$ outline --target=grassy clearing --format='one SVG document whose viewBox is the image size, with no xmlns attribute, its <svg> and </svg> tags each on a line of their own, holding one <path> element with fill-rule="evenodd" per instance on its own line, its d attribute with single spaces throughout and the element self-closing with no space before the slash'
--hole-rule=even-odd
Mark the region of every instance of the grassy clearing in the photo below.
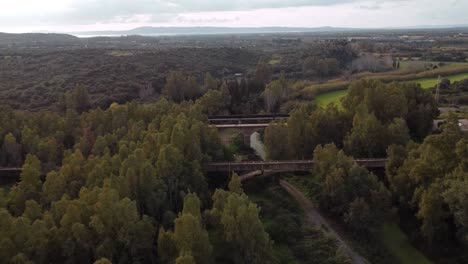
<svg viewBox="0 0 468 264">
<path fill-rule="evenodd" d="M 270 65 L 275 65 L 281 62 L 281 59 L 277 58 L 275 59 L 271 59 L 269 62 Z"/>
<path fill-rule="evenodd" d="M 382 241 L 384 245 L 389 251 L 393 255 L 398 259 L 401 264 L 428 264 L 432 263 L 420 252 L 410 244 L 407 237 L 396 224 L 385 224 L 383 228 L 382 237 Z"/>
<path fill-rule="evenodd" d="M 326 107 L 328 104 L 333 103 L 334 103 L 340 106 L 341 104 L 340 99 L 347 95 L 348 90 L 337 90 L 339 91 L 335 91 L 319 95 L 315 98 L 315 103 L 320 107 Z"/>
<path fill-rule="evenodd" d="M 420 84 L 422 88 L 427 89 L 432 88 L 437 85 L 438 81 L 438 78 L 422 78 L 424 79 L 419 79 L 412 81 L 415 82 L 416 82 Z M 466 74 L 458 74 L 450 76 L 444 77 L 442 77 L 448 79 L 452 82 L 460 81 L 466 79 L 468 79 L 468 73 L 464 73 Z"/>
<path fill-rule="evenodd" d="M 415 60 L 411 61 L 407 60 L 408 61 L 400 61 L 400 70 L 404 70 L 421 69 L 423 70 L 430 65 L 436 66 L 439 67 L 445 67 L 453 65 L 462 65 L 467 63 L 461 62 L 451 62 L 431 61 L 425 61 Z"/>
<path fill-rule="evenodd" d="M 273 55 L 269 61 L 268 63 L 271 65 L 275 65 L 281 62 L 281 57 L 277 55 Z"/>
<path fill-rule="evenodd" d="M 297 82 L 292 88 L 293 92 L 293 97 L 296 98 L 314 100 L 317 96 L 331 92 L 342 90 L 346 90 L 352 80 L 369 79 L 375 79 L 386 83 L 393 82 L 406 82 L 418 80 L 433 79 L 437 80 L 438 76 L 441 76 L 445 78 L 455 78 L 452 80 L 458 80 L 463 79 L 463 76 L 468 74 L 468 63 L 461 63 L 457 64 L 456 63 L 436 69 L 428 71 L 397 70 L 388 72 L 378 73 L 363 72 L 353 75 L 351 80 L 337 79 L 330 80 L 324 83 L 308 81 Z"/>
<path fill-rule="evenodd" d="M 324 107 L 330 103 L 333 103 L 339 106 L 341 105 L 340 99 L 347 94 L 347 90 L 340 90 L 336 91 L 333 91 L 320 94 L 315 97 L 315 102 L 319 107 Z M 424 78 L 407 81 L 410 82 L 415 82 L 420 84 L 422 88 L 427 89 L 433 88 L 438 83 L 438 78 Z M 441 77 L 448 79 L 452 82 L 460 81 L 468 78 L 468 73 L 464 73 L 462 74 L 457 74 L 449 76 Z"/>
</svg>

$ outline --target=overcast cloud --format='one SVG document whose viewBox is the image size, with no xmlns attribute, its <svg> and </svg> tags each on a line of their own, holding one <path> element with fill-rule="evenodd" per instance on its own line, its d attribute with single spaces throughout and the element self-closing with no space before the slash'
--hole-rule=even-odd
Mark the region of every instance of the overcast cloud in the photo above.
<svg viewBox="0 0 468 264">
<path fill-rule="evenodd" d="M 292 26 L 315 27 L 325 26 L 346 27 L 395 27 L 425 25 L 447 25 L 468 24 L 468 17 L 466 13 L 468 6 L 468 0 L 450 0 L 446 1 L 430 0 L 309 0 L 240 0 L 225 1 L 221 0 L 39 0 L 1 0 L 0 5 L 0 31 L 17 32 L 46 30 L 53 31 L 67 31 L 110 30 L 128 29 L 140 26 L 221 26 L 243 27 L 248 26 Z"/>
</svg>

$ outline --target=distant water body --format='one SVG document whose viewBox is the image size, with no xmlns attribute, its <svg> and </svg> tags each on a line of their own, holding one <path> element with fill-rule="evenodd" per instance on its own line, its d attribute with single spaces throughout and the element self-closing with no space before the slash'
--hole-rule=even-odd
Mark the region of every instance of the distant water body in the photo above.
<svg viewBox="0 0 468 264">
<path fill-rule="evenodd" d="M 70 34 L 79 38 L 85 38 L 106 37 L 117 37 L 138 36 L 150 37 L 167 36 L 183 36 L 202 35 L 224 35 L 224 33 L 162 33 L 146 34 L 98 34 L 94 35 L 90 34 L 78 34 L 72 33 Z M 233 34 L 231 33 L 225 33 L 226 34 Z M 241 34 L 243 33 L 238 33 Z"/>
<path fill-rule="evenodd" d="M 71 35 L 81 38 L 85 38 L 104 37 L 118 37 L 137 36 L 135 35 L 142 36 L 154 37 L 159 36 L 167 36 L 186 35 L 199 35 L 201 34 L 196 34 L 174 33 L 146 34 L 131 34 L 133 35 L 125 34 L 94 34 L 96 35 L 90 34 L 79 34 L 71 33 Z"/>
</svg>

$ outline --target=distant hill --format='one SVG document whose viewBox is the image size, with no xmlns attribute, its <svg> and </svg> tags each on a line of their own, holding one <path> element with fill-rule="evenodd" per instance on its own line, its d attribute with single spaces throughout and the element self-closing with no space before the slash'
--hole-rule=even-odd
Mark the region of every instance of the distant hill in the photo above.
<svg viewBox="0 0 468 264">
<path fill-rule="evenodd" d="M 399 31 L 431 30 L 442 31 L 452 30 L 459 31 L 468 31 L 468 25 L 448 25 L 446 26 L 424 26 L 406 27 L 384 28 L 357 28 L 335 27 L 141 27 L 129 30 L 113 31 L 102 31 L 74 32 L 69 34 L 83 37 L 92 36 L 126 36 L 133 35 L 150 36 L 173 35 L 200 35 L 223 34 L 263 34 L 276 33 L 315 33 L 366 32 Z"/>
<path fill-rule="evenodd" d="M 4 33 L 0 33 L 0 45 L 25 45 L 25 44 L 29 45 L 33 44 L 50 45 L 71 44 L 72 43 L 79 42 L 79 38 L 75 36 L 67 34 L 45 33 L 24 33 L 20 34 Z"/>
<path fill-rule="evenodd" d="M 117 31 L 100 31 L 80 32 L 70 33 L 74 35 L 85 36 L 108 36 L 131 35 L 142 35 L 146 36 L 167 35 L 187 35 L 210 34 L 252 34 L 265 33 L 312 32 L 321 32 L 344 31 L 356 30 L 355 29 L 347 28 L 321 27 L 312 28 L 300 27 L 140 27 L 131 30 Z"/>
</svg>

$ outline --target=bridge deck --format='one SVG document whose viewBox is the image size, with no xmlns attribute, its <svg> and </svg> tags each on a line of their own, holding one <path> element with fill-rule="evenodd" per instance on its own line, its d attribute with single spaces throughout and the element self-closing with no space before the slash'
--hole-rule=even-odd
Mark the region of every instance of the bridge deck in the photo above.
<svg viewBox="0 0 468 264">
<path fill-rule="evenodd" d="M 266 123 L 267 124 L 271 122 L 272 121 L 276 121 L 287 120 L 289 117 L 289 115 L 237 115 L 239 116 L 233 115 L 235 116 L 209 116 L 208 119 L 209 123 L 213 125 L 230 124 L 262 124 Z"/>
<path fill-rule="evenodd" d="M 257 124 L 214 124 L 210 125 L 210 126 L 218 128 L 225 128 L 223 129 L 232 128 L 263 128 L 268 126 L 270 124 L 266 123 L 261 123 Z"/>
<path fill-rule="evenodd" d="M 255 161 L 233 162 L 215 162 L 206 164 L 207 171 L 211 172 L 234 171 L 254 171 L 258 170 L 281 171 L 308 171 L 312 169 L 314 162 L 313 160 L 286 160 L 284 161 Z M 386 159 L 355 159 L 356 163 L 361 166 L 369 168 L 380 168 L 385 167 Z"/>
</svg>

